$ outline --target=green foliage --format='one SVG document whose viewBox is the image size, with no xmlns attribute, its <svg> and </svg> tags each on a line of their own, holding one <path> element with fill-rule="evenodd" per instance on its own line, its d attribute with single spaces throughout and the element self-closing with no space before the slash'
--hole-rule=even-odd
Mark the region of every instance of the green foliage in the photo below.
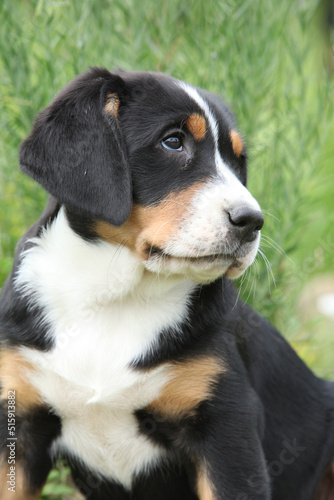
<svg viewBox="0 0 334 500">
<path fill-rule="evenodd" d="M 329 49 L 325 52 L 321 8 L 318 0 L 265 0 L 190 0 L 186 2 L 178 0 L 2 0 L 0 7 L 0 88 L 1 102 L 0 125 L 0 286 L 10 271 L 15 243 L 40 212 L 47 196 L 37 185 L 18 172 L 17 155 L 19 144 L 29 131 L 34 117 L 66 82 L 90 66 L 101 65 L 110 68 L 121 67 L 125 69 L 162 71 L 222 95 L 235 112 L 239 126 L 248 144 L 250 172 L 248 185 L 266 213 L 261 249 L 265 252 L 276 280 L 276 288 L 261 257 L 239 284 L 242 296 L 279 327 L 309 364 L 321 375 L 334 378 L 333 347 L 333 323 L 312 319 L 306 324 L 301 321 L 302 314 L 296 312 L 301 289 L 317 275 L 334 273 L 333 255 L 334 245 L 333 227 L 334 83 L 323 62 L 328 60 Z M 60 478 L 54 475 L 50 484 L 59 484 Z M 56 491 L 48 486 L 45 495 Z M 56 498 L 61 497 L 64 491 L 57 491 Z"/>
<path fill-rule="evenodd" d="M 63 463 L 59 462 L 56 468 L 51 471 L 48 478 L 48 482 L 43 489 L 42 494 L 39 500 L 63 500 L 63 495 L 72 495 L 74 492 L 73 488 L 70 487 L 63 483 L 65 483 L 70 473 L 70 469 Z"/>
</svg>

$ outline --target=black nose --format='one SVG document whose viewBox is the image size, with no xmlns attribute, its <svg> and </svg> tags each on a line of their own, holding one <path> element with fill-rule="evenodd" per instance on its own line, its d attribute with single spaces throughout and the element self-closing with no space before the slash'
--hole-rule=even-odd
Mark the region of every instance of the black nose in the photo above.
<svg viewBox="0 0 334 500">
<path fill-rule="evenodd" d="M 230 223 L 232 224 L 234 231 L 238 236 L 242 242 L 251 242 L 257 237 L 258 231 L 260 231 L 263 226 L 264 220 L 262 213 L 259 211 L 251 209 L 248 207 L 242 206 L 244 207 L 239 207 L 228 212 Z"/>
</svg>

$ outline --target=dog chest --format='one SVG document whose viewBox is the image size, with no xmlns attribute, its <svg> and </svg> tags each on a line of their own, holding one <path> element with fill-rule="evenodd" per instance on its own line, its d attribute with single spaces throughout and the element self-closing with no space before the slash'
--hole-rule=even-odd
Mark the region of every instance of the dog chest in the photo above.
<svg viewBox="0 0 334 500">
<path fill-rule="evenodd" d="M 169 366 L 163 365 L 147 372 L 131 369 L 131 362 L 149 340 L 144 335 L 148 327 L 148 319 L 143 311 L 142 318 L 136 316 L 136 321 L 142 328 L 136 327 L 129 311 L 114 324 L 115 319 L 107 320 L 105 311 L 92 320 L 77 321 L 76 325 L 69 325 L 67 333 L 53 350 L 45 353 L 23 350 L 24 356 L 38 368 L 31 377 L 32 384 L 36 387 L 43 400 L 62 418 L 62 434 L 54 446 L 54 452 L 59 450 L 71 454 L 80 459 L 93 470 L 129 486 L 134 475 L 162 456 L 162 450 L 141 433 L 135 411 L 148 405 L 157 398 L 169 379 Z"/>
</svg>

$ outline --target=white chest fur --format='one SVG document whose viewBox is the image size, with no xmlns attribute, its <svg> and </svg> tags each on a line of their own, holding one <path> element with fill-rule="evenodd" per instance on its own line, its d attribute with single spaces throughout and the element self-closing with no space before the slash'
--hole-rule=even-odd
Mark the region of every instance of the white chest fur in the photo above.
<svg viewBox="0 0 334 500">
<path fill-rule="evenodd" d="M 134 411 L 147 405 L 156 397 L 168 378 L 166 365 L 146 373 L 131 369 L 131 363 L 152 348 L 161 329 L 173 326 L 177 335 L 177 327 L 186 316 L 189 297 L 194 285 L 190 282 L 160 279 L 144 270 L 144 266 L 125 247 L 118 247 L 105 243 L 94 244 L 85 242 L 68 227 L 64 214 L 60 212 L 58 218 L 27 253 L 22 262 L 17 279 L 17 285 L 32 301 L 44 306 L 46 320 L 50 325 L 49 335 L 55 340 L 52 351 L 44 352 L 25 348 L 21 351 L 38 369 L 32 380 L 45 401 L 50 404 L 62 419 L 62 434 L 57 443 L 58 449 L 65 449 L 82 460 L 93 469 L 128 486 L 135 474 L 162 456 L 162 450 L 139 433 Z"/>
</svg>

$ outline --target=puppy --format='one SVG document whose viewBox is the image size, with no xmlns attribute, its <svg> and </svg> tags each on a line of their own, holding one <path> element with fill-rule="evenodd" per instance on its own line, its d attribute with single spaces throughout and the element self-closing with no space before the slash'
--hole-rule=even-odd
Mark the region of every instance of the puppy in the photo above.
<svg viewBox="0 0 334 500">
<path fill-rule="evenodd" d="M 88 500 L 327 500 L 334 499 L 334 385 L 315 377 L 273 327 L 239 300 L 230 278 L 238 278 L 253 261 L 258 248 L 263 220 L 259 205 L 247 190 L 246 150 L 230 109 L 216 96 L 165 75 L 94 68 L 69 84 L 40 115 L 20 151 L 21 168 L 49 192 L 50 200 L 42 216 L 18 243 L 13 270 L 3 289 L 0 304 L 1 365 L 0 442 L 0 499 L 37 500 L 53 463 L 59 455 L 69 462 L 75 483 Z"/>
</svg>

